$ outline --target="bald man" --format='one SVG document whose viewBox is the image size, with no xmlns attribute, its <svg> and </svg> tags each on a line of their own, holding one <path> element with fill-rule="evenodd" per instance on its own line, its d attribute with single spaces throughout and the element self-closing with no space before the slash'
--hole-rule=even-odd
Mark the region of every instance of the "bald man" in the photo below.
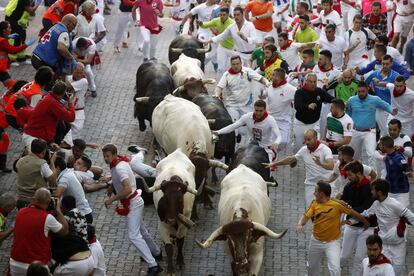
<svg viewBox="0 0 414 276">
<path fill-rule="evenodd" d="M 356 95 L 358 88 L 358 83 L 355 79 L 355 75 L 354 72 L 350 69 L 346 69 L 339 78 L 335 79 L 323 88 L 327 90 L 334 89 L 335 93 L 335 98 L 340 99 L 341 99 L 346 103 L 350 97 Z"/>
<path fill-rule="evenodd" d="M 31 61 L 34 68 L 37 69 L 42 66 L 46 65 L 49 66 L 60 76 L 71 74 L 77 65 L 75 58 L 70 52 L 72 40 L 71 33 L 77 25 L 77 18 L 72 14 L 67 14 L 62 18 L 61 22 L 56 23 L 53 27 L 49 29 L 46 33 L 40 40 L 33 53 Z M 61 62 L 62 58 L 64 62 Z"/>
<path fill-rule="evenodd" d="M 304 146 L 294 155 L 285 157 L 284 159 L 265 165 L 270 167 L 273 166 L 288 165 L 295 166 L 298 160 L 302 160 L 305 164 L 305 205 L 306 207 L 310 205 L 314 198 L 313 192 L 318 181 L 327 180 L 332 172 L 334 165 L 333 157 L 331 149 L 327 146 L 321 143 L 317 138 L 317 133 L 314 129 L 310 129 L 304 132 Z"/>
</svg>

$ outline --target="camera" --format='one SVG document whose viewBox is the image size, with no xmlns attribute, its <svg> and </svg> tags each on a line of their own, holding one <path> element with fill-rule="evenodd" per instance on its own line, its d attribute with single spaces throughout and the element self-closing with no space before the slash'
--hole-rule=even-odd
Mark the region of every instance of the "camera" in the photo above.
<svg viewBox="0 0 414 276">
<path fill-rule="evenodd" d="M 51 200 L 47 209 L 47 211 L 52 212 L 50 211 L 55 211 L 56 209 L 56 207 L 58 203 L 58 199 L 57 197 L 53 197 L 52 195 Z"/>
</svg>

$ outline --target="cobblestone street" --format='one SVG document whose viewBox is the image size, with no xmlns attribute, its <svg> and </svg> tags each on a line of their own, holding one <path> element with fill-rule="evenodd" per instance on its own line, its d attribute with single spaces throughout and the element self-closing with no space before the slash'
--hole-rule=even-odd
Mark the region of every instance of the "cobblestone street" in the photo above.
<svg viewBox="0 0 414 276">
<path fill-rule="evenodd" d="M 87 141 L 99 144 L 115 143 L 124 154 L 129 144 L 136 144 L 151 149 L 152 137 L 151 128 L 144 132 L 139 131 L 137 120 L 133 118 L 133 97 L 135 93 L 135 74 L 142 61 L 142 54 L 138 51 L 135 39 L 136 35 L 131 28 L 131 35 L 128 49 L 122 49 L 120 54 L 113 54 L 113 37 L 116 29 L 118 8 L 116 4 L 112 9 L 112 15 L 105 17 L 107 27 L 109 31 L 108 41 L 101 56 L 102 68 L 97 71 L 96 79 L 98 98 L 88 97 L 86 101 L 86 119 L 82 137 Z M 278 188 L 270 188 L 270 197 L 272 201 L 272 212 L 268 227 L 277 233 L 288 227 L 288 233 L 280 240 L 275 241 L 267 239 L 261 275 L 305 275 L 305 271 L 308 243 L 310 236 L 310 221 L 308 225 L 306 236 L 298 236 L 295 231 L 295 227 L 305 208 L 303 199 L 304 189 L 303 185 L 304 175 L 303 163 L 292 169 L 288 166 L 277 168 Z M 115 214 L 115 203 L 109 210 L 104 207 L 105 190 L 86 195 L 93 210 L 94 221 L 98 238 L 102 244 L 107 262 L 108 275 L 146 275 L 147 265 L 141 263 L 138 253 L 128 239 L 126 219 Z M 218 225 L 217 210 L 206 210 L 198 206 L 200 219 L 194 229 L 190 230 L 185 242 L 184 249 L 186 268 L 179 275 L 204 276 L 210 274 L 218 276 L 231 275 L 230 259 L 224 251 L 223 242 L 215 242 L 209 250 L 202 250 L 195 245 L 195 240 L 205 240 Z M 175 36 L 175 26 L 170 18 L 161 19 L 164 29 L 159 37 L 157 57 L 168 65 L 168 45 Z M 8 127 L 12 142 L 7 166 L 11 167 L 22 151 L 21 134 Z M 147 206 L 145 210 L 145 221 L 150 231 L 161 245 L 157 227 L 158 217 L 153 206 Z M 32 80 L 35 71 L 30 64 L 11 68 L 11 74 L 14 79 Z M 0 275 L 5 275 L 10 253 L 11 237 L 2 244 L 0 251 Z M 15 191 L 16 174 L 0 174 L 0 194 L 7 191 Z M 414 270 L 414 227 L 409 227 L 407 258 L 408 270 Z M 102 166 L 108 175 L 109 168 L 103 161 L 100 149 L 94 150 L 88 149 L 87 153 L 95 164 Z M 40 10 L 35 20 L 31 22 L 28 34 L 28 38 L 35 38 L 40 27 Z M 207 75 L 212 76 L 212 69 L 210 64 L 206 67 Z M 414 210 L 414 195 L 412 194 L 410 207 Z M 350 275 L 347 266 L 341 275 Z M 152 159 L 152 151 L 146 157 L 149 163 Z M 323 269 L 322 275 L 328 275 L 327 269 Z M 215 198 L 215 208 L 219 198 L 218 194 Z M 165 258 L 160 264 L 165 268 Z"/>
</svg>

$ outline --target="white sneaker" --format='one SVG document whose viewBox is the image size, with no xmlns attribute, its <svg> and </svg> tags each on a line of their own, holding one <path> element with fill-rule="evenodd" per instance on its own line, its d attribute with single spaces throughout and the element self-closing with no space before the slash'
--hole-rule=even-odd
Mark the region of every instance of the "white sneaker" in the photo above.
<svg viewBox="0 0 414 276">
<path fill-rule="evenodd" d="M 31 65 L 31 63 L 32 65 L 31 60 L 27 59 L 23 62 L 22 63 L 22 64 Z"/>
<path fill-rule="evenodd" d="M 18 67 L 20 64 L 17 62 L 13 62 L 9 65 L 16 67 Z"/>
</svg>

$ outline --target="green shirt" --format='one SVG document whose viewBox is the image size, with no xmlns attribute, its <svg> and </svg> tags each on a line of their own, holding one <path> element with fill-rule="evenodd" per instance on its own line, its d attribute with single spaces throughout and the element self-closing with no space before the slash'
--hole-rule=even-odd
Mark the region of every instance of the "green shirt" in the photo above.
<svg viewBox="0 0 414 276">
<path fill-rule="evenodd" d="M 316 42 L 319 38 L 318 34 L 309 26 L 304 30 L 303 30 L 299 27 L 296 32 L 295 35 L 295 42 L 302 43 Z M 313 49 L 314 53 L 314 60 L 317 61 L 318 59 L 319 53 L 319 49 L 317 48 L 315 48 Z"/>
<path fill-rule="evenodd" d="M 348 85 L 346 85 L 342 82 L 338 84 L 335 88 L 335 97 L 339 99 L 341 99 L 345 102 L 347 102 L 350 97 L 356 95 L 358 89 L 358 85 L 357 82 L 353 81 Z"/>
<path fill-rule="evenodd" d="M 223 23 L 222 23 L 220 18 L 215 18 L 210 21 L 206 22 L 205 22 L 200 26 L 203 28 L 209 28 L 213 27 L 215 28 L 221 33 L 229 26 L 234 23 L 234 20 L 230 18 L 229 18 Z M 231 37 L 225 39 L 218 43 L 223 47 L 228 49 L 232 49 L 234 44 L 233 40 Z"/>
</svg>

